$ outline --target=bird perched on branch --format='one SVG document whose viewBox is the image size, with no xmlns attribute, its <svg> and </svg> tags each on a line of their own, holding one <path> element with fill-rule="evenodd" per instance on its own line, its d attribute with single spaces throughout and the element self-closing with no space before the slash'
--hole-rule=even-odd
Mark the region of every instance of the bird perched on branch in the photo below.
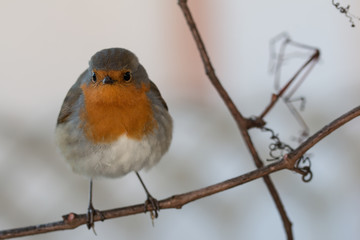
<svg viewBox="0 0 360 240">
<path fill-rule="evenodd" d="M 57 120 L 56 131 L 56 140 L 60 150 L 75 173 L 90 177 L 90 197 L 88 211 L 88 229 L 93 228 L 94 224 L 93 218 L 95 214 L 102 214 L 92 206 L 92 179 L 98 177 L 107 177 L 111 178 L 120 177 L 132 171 L 136 173 L 147 194 L 147 199 L 145 203 L 145 211 L 149 203 L 156 214 L 151 211 L 152 218 L 157 217 L 158 203 L 149 193 L 140 177 L 138 171 L 144 168 L 149 168 L 156 164 L 168 149 L 172 138 L 172 119 L 169 114 L 167 105 L 156 86 L 149 78 L 144 67 L 139 62 L 136 56 L 128 50 L 121 48 L 112 48 L 99 51 L 91 57 L 88 68 L 83 72 L 69 91 L 66 96 Z"/>
</svg>

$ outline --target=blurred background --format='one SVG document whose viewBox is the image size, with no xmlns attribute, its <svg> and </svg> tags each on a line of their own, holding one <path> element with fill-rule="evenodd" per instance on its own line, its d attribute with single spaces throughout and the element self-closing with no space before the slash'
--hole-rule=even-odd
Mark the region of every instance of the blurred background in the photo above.
<svg viewBox="0 0 360 240">
<path fill-rule="evenodd" d="M 198 52 L 182 13 L 175 0 L 100 1 L 42 0 L 1 0 L 0 5 L 0 80 L 0 228 L 5 229 L 58 221 L 68 212 L 85 213 L 88 202 L 88 179 L 72 173 L 54 144 L 54 131 L 58 113 L 67 91 L 87 65 L 89 59 L 96 51 L 111 47 L 125 47 L 136 53 L 151 78 L 158 86 L 167 102 L 175 124 L 172 146 L 160 163 L 149 171 L 142 171 L 143 178 L 153 196 L 159 199 L 207 186 L 239 175 L 254 169 L 254 165 L 232 118 L 206 77 Z M 355 21 L 355 29 L 329 1 L 294 0 L 256 1 L 241 1 L 190 0 L 189 5 L 204 40 L 217 74 L 244 116 L 257 115 L 263 110 L 274 90 L 272 77 L 268 72 L 270 39 L 286 30 L 295 41 L 321 48 L 321 59 L 295 96 L 305 96 L 307 104 L 302 114 L 312 134 L 337 117 L 359 104 L 360 21 Z M 277 210 L 261 178 L 260 179 L 244 185 L 186 205 L 180 210 L 162 210 L 153 227 L 148 213 L 96 223 L 97 237 L 83 225 L 74 230 L 27 237 L 21 239 L 263 239 L 285 239 L 285 233 Z M 271 175 L 293 224 L 295 239 L 357 239 L 360 233 L 359 141 L 360 119 L 355 119 L 311 149 L 313 180 L 309 183 L 302 182 L 299 175 L 286 171 Z M 120 179 L 101 179 L 94 182 L 94 206 L 99 209 L 110 209 L 144 202 L 145 194 L 135 175 L 131 173 Z M 296 148 L 297 143 L 290 140 L 302 130 L 284 104 L 280 102 L 266 118 L 269 127 L 279 134 L 281 139 Z M 251 135 L 262 158 L 268 157 L 269 134 L 251 129 Z M 350 3 L 352 13 L 360 16 L 360 2 L 353 0 L 339 2 L 345 6 Z"/>
</svg>

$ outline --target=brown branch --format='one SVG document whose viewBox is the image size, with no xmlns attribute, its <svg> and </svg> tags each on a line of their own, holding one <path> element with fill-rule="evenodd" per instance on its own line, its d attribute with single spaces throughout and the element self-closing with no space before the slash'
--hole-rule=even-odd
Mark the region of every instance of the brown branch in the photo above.
<svg viewBox="0 0 360 240">
<path fill-rule="evenodd" d="M 257 169 L 242 175 L 216 184 L 193 191 L 173 196 L 159 201 L 160 209 L 172 209 L 170 208 L 180 209 L 186 204 L 213 194 L 218 193 L 243 184 L 265 176 L 277 171 L 284 169 L 294 170 L 295 163 L 303 154 L 329 134 L 351 120 L 360 115 L 360 106 L 353 109 L 347 113 L 341 116 L 324 127 L 312 136 L 295 150 L 288 154 L 280 161 Z M 85 225 L 87 222 L 87 218 L 86 214 L 79 214 L 71 213 L 63 216 L 63 221 L 61 221 L 26 227 L 0 231 L 0 239 L 5 239 L 31 235 L 44 233 L 62 230 L 73 229 L 81 225 Z M 144 204 L 138 204 L 136 205 L 120 208 L 101 211 L 102 215 L 98 214 L 94 216 L 94 221 L 102 221 L 108 219 L 143 213 L 144 209 Z M 148 211 L 152 210 L 151 205 L 148 205 Z"/>
<path fill-rule="evenodd" d="M 251 154 L 256 166 L 259 168 L 263 166 L 263 164 L 255 148 L 248 131 L 249 126 L 253 125 L 253 122 L 248 120 L 244 118 L 220 82 L 211 63 L 210 59 L 207 53 L 206 49 L 199 32 L 193 19 L 190 10 L 187 5 L 187 0 L 179 0 L 178 3 L 182 10 L 191 32 L 196 43 L 204 65 L 205 71 L 211 82 L 221 97 L 228 108 L 237 124 L 240 131 Z M 267 187 L 274 201 L 282 219 L 283 223 L 287 236 L 289 240 L 293 239 L 293 236 L 291 226 L 292 225 L 287 215 L 284 207 L 282 203 L 279 195 L 274 185 L 269 176 L 264 176 L 264 180 Z"/>
<path fill-rule="evenodd" d="M 305 141 L 297 148 L 295 150 L 288 154 L 288 157 L 292 159 L 299 159 L 306 152 L 317 143 L 332 132 L 351 120 L 360 115 L 360 106 L 358 106 L 333 121 L 324 127 Z"/>
<path fill-rule="evenodd" d="M 160 209 L 168 209 L 172 208 L 179 209 L 187 203 L 206 197 L 213 194 L 221 192 L 256 179 L 271 173 L 285 168 L 289 164 L 285 164 L 282 162 L 278 162 L 228 180 L 203 188 L 193 191 L 173 196 L 159 201 Z M 21 228 L 0 231 L 0 239 L 4 239 L 25 236 L 69 229 L 73 229 L 81 225 L 87 224 L 87 214 L 79 214 L 71 213 L 63 216 L 63 221 L 54 222 L 46 224 L 37 225 Z M 144 204 L 138 204 L 136 205 L 120 208 L 101 211 L 101 214 L 94 215 L 94 221 L 102 221 L 108 219 L 131 215 L 142 213 L 144 212 Z M 147 211 L 152 210 L 152 206 L 148 205 Z"/>
</svg>

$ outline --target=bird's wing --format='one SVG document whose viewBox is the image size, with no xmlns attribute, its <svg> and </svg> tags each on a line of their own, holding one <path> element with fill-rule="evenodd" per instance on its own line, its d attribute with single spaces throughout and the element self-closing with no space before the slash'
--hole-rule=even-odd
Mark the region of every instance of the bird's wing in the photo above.
<svg viewBox="0 0 360 240">
<path fill-rule="evenodd" d="M 155 98 L 159 100 L 163 107 L 167 110 L 168 110 L 168 107 L 165 101 L 162 97 L 159 90 L 155 84 L 150 80 L 150 90 L 154 95 Z"/>
<path fill-rule="evenodd" d="M 67 121 L 68 117 L 71 115 L 74 110 L 74 106 L 76 102 L 82 94 L 82 90 L 80 87 L 84 77 L 86 77 L 87 71 L 86 69 L 79 77 L 75 83 L 70 89 L 67 94 L 65 98 L 58 117 L 57 121 L 57 125 L 58 125 Z"/>
</svg>

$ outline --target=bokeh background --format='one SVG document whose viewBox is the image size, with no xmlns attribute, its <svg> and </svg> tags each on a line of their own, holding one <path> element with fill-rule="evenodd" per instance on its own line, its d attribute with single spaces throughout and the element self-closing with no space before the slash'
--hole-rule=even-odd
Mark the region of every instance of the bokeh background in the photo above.
<svg viewBox="0 0 360 240">
<path fill-rule="evenodd" d="M 71 172 L 54 145 L 54 132 L 57 115 L 65 95 L 78 76 L 87 66 L 88 59 L 97 51 L 109 47 L 125 47 L 136 53 L 153 81 L 157 84 L 168 104 L 175 123 L 173 143 L 169 152 L 157 166 L 142 175 L 152 194 L 159 199 L 219 182 L 254 169 L 254 165 L 232 118 L 207 79 L 198 53 L 183 16 L 175 0 L 139 0 L 135 1 L 117 0 L 90 1 L 0 0 L 0 11 L 0 228 L 5 229 L 51 222 L 60 220 L 62 215 L 71 212 L 82 213 L 86 211 L 88 200 L 88 180 Z M 330 0 L 322 1 L 301 0 L 247 1 L 190 0 L 189 4 L 219 78 L 245 116 L 258 115 L 268 102 L 273 91 L 273 79 L 268 73 L 270 38 L 286 30 L 294 40 L 321 48 L 321 60 L 298 91 L 297 95 L 306 97 L 307 103 L 303 116 L 312 134 L 335 118 L 359 104 L 360 21 L 355 21 L 356 27 L 351 29 L 349 21 L 335 9 Z M 180 210 L 162 210 L 153 228 L 149 215 L 142 214 L 96 223 L 97 237 L 83 225 L 74 230 L 27 237 L 22 239 L 251 239 L 285 239 L 282 222 L 262 179 L 186 205 Z M 293 224 L 295 239 L 357 239 L 360 234 L 359 140 L 360 120 L 356 118 L 311 149 L 314 178 L 310 183 L 303 183 L 299 175 L 285 171 L 271 175 Z M 121 178 L 97 180 L 94 185 L 94 203 L 96 208 L 107 209 L 141 203 L 145 200 L 145 195 L 134 173 Z M 268 126 L 280 134 L 281 139 L 296 147 L 297 143 L 291 140 L 301 129 L 283 103 L 279 103 L 267 118 Z M 252 129 L 251 134 L 261 155 L 266 159 L 269 134 Z M 351 13 L 360 15 L 360 2 L 353 0 L 339 2 L 344 5 L 351 4 Z"/>
</svg>

